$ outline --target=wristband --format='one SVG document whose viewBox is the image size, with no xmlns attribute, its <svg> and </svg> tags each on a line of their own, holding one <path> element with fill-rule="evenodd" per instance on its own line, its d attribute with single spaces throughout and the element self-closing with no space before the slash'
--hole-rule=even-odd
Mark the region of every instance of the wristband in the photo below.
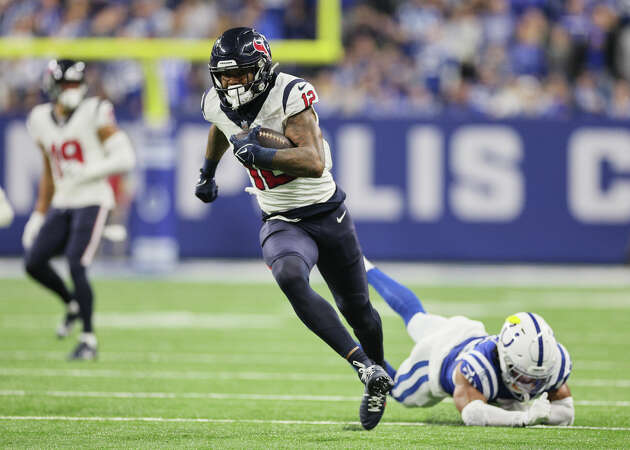
<svg viewBox="0 0 630 450">
<path fill-rule="evenodd" d="M 269 148 L 265 147 L 259 147 L 255 153 L 254 163 L 256 167 L 264 169 L 272 169 L 272 161 L 278 149 Z"/>
</svg>

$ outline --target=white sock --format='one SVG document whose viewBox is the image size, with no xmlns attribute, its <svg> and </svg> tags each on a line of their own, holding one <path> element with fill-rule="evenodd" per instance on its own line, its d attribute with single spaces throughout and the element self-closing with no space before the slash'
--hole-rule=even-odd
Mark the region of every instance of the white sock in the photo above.
<svg viewBox="0 0 630 450">
<path fill-rule="evenodd" d="M 84 332 L 80 334 L 79 340 L 80 342 L 85 343 L 92 347 L 96 347 L 97 345 L 97 340 L 95 334 L 91 333 L 86 333 Z"/>
<path fill-rule="evenodd" d="M 365 266 L 366 273 L 368 272 L 375 267 L 365 256 L 363 258 L 364 262 L 364 266 Z"/>
<path fill-rule="evenodd" d="M 75 300 L 71 300 L 67 305 L 67 313 L 72 314 L 78 314 L 79 310 L 79 305 L 77 301 Z"/>
</svg>

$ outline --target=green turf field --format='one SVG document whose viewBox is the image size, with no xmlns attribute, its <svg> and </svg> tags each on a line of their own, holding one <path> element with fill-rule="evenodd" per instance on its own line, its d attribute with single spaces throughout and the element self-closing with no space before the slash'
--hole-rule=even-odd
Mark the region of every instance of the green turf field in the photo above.
<svg viewBox="0 0 630 450">
<path fill-rule="evenodd" d="M 482 320 L 490 332 L 497 331 L 506 315 L 519 310 L 539 311 L 553 327 L 558 338 L 570 351 L 575 367 L 569 381 L 576 403 L 575 428 L 509 429 L 464 427 L 452 403 L 446 401 L 432 409 L 407 409 L 391 400 L 381 424 L 371 432 L 362 431 L 358 423 L 358 409 L 362 386 L 351 369 L 296 319 L 288 303 L 273 284 L 237 285 L 150 281 L 96 281 L 96 324 L 101 354 L 98 362 L 65 362 L 65 357 L 75 344 L 76 334 L 62 342 L 53 337 L 62 309 L 53 297 L 29 281 L 0 279 L 0 448 L 97 447 L 136 447 L 289 448 L 531 447 L 610 448 L 630 447 L 630 326 L 630 288 L 413 287 L 429 311 L 446 315 L 462 314 Z M 406 357 L 412 346 L 400 319 L 373 293 L 384 323 L 386 356 L 395 367 Z"/>
</svg>

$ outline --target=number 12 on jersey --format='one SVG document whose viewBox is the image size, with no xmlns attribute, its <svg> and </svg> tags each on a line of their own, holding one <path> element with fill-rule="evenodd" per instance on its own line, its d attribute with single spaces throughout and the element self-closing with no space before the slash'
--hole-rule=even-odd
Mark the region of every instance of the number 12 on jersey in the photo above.
<svg viewBox="0 0 630 450">
<path fill-rule="evenodd" d="M 309 90 L 301 96 L 304 102 L 306 108 L 310 107 L 312 105 L 316 98 L 315 94 L 313 90 Z"/>
<path fill-rule="evenodd" d="M 272 171 L 261 169 L 256 169 L 250 168 L 249 171 L 254 181 L 256 186 L 259 190 L 272 189 L 276 187 L 287 183 L 295 179 L 295 177 L 289 175 L 283 174 L 275 176 Z"/>
</svg>

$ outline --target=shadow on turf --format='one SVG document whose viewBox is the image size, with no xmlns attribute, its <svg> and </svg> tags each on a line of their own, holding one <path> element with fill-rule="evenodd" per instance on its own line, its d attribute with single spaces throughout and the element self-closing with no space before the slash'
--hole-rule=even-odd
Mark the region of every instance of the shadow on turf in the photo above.
<svg viewBox="0 0 630 450">
<path fill-rule="evenodd" d="M 426 420 L 418 421 L 419 425 L 421 422 L 422 424 L 438 426 L 463 426 L 463 423 L 460 421 L 449 420 L 437 419 L 428 419 Z M 341 428 L 345 431 L 365 431 L 361 425 L 355 424 L 347 424 Z M 386 420 L 382 423 L 387 423 L 388 421 Z M 396 423 L 394 422 L 388 422 L 391 423 Z"/>
</svg>

